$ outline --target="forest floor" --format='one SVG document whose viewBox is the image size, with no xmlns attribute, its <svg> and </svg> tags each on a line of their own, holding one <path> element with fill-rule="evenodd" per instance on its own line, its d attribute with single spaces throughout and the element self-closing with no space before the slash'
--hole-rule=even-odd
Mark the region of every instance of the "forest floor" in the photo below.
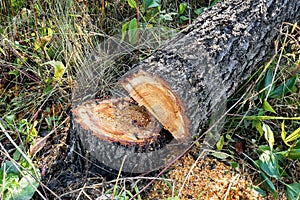
<svg viewBox="0 0 300 200">
<path fill-rule="evenodd" d="M 162 44 L 177 31 L 184 28 L 190 20 L 212 5 L 206 1 L 191 1 L 192 16 L 190 16 L 187 4 L 174 1 L 168 4 L 157 1 L 146 1 L 137 8 L 133 1 L 102 1 L 101 7 L 94 1 L 79 1 L 56 3 L 50 2 L 4 1 L 0 2 L 0 9 L 4 14 L 0 16 L 0 153 L 0 199 L 52 199 L 202 199 L 290 199 L 299 198 L 300 188 L 300 131 L 299 126 L 300 106 L 300 27 L 296 24 L 286 23 L 282 25 L 281 36 L 274 45 L 274 51 L 270 56 L 269 61 L 259 66 L 257 70 L 228 101 L 227 106 L 232 109 L 226 117 L 219 141 L 205 158 L 199 154 L 201 144 L 197 144 L 161 174 L 161 170 L 137 176 L 125 174 L 118 175 L 118 171 L 109 170 L 99 162 L 90 159 L 88 152 L 84 156 L 75 145 L 76 139 L 70 137 L 71 111 L 74 105 L 74 92 L 78 89 L 74 86 L 80 82 L 77 78 L 87 64 L 96 48 L 107 35 L 119 35 L 120 42 L 125 38 L 132 42 L 137 39 L 132 32 L 138 26 L 152 28 L 154 23 L 165 23 L 153 32 L 163 34 L 154 43 Z M 149 48 L 143 52 L 122 52 L 114 60 L 105 53 L 104 61 L 109 63 L 95 79 L 97 83 L 98 97 L 106 97 L 114 86 L 118 78 L 142 58 L 148 56 L 154 49 L 148 42 Z M 143 13 L 140 25 L 136 12 L 139 8 Z"/>
</svg>

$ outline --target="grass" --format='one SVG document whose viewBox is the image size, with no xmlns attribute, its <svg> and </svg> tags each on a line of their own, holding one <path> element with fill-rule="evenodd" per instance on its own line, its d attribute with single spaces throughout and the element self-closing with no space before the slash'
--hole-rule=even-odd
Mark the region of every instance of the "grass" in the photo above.
<svg viewBox="0 0 300 200">
<path fill-rule="evenodd" d="M 147 179 L 167 182 L 172 195 L 182 190 L 175 187 L 176 173 L 169 179 L 174 170 L 165 173 L 162 178 L 148 177 L 120 178 L 105 183 L 100 176 L 87 173 L 80 176 L 88 185 L 73 183 L 71 188 L 66 188 L 57 192 L 51 187 L 59 176 L 53 172 L 61 168 L 60 162 L 68 157 L 68 145 L 72 149 L 72 144 L 66 144 L 69 125 L 69 108 L 76 103 L 75 99 L 85 100 L 94 96 L 102 97 L 117 93 L 111 90 L 118 78 L 137 62 L 151 53 L 155 47 L 171 37 L 174 32 L 184 27 L 205 9 L 201 6 L 212 6 L 199 1 L 190 1 L 190 10 L 186 3 L 171 2 L 170 4 L 162 3 L 158 7 L 159 1 L 146 1 L 138 7 L 131 1 L 101 1 L 101 7 L 94 1 L 67 1 L 63 2 L 41 1 L 29 2 L 20 0 L 16 1 L 1 1 L 0 48 L 0 149 L 1 159 L 0 178 L 1 182 L 0 197 L 8 199 L 22 197 L 28 199 L 43 199 L 68 196 L 82 198 L 93 198 L 92 194 L 113 196 L 117 199 L 129 199 L 142 190 Z M 257 179 L 256 188 L 261 194 L 270 194 L 274 197 L 281 197 L 284 191 L 289 199 L 295 199 L 299 191 L 300 178 L 297 173 L 300 155 L 299 107 L 300 35 L 299 25 L 284 23 L 281 30 L 282 36 L 274 48 L 277 50 L 269 62 L 265 63 L 229 101 L 227 105 L 233 105 L 240 100 L 234 108 L 235 112 L 228 114 L 221 138 L 216 147 L 225 154 L 217 153 L 213 154 L 236 170 L 247 166 Z M 142 33 L 149 29 L 151 37 L 144 43 L 137 44 L 136 27 Z M 128 46 L 127 51 L 120 50 L 113 40 L 122 41 Z M 116 49 L 112 54 L 103 44 L 110 45 Z M 135 199 L 146 198 L 144 194 L 138 194 Z M 137 8 L 141 11 L 140 16 L 135 15 Z M 92 92 L 93 96 L 86 96 Z M 151 194 L 148 188 L 147 193 Z"/>
</svg>

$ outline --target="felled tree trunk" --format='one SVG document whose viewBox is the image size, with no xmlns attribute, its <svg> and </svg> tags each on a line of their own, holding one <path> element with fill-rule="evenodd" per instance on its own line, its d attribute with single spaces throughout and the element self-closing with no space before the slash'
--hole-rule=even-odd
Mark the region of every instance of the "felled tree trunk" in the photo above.
<svg viewBox="0 0 300 200">
<path fill-rule="evenodd" d="M 120 116 L 127 108 L 120 102 L 125 100 L 105 100 L 104 104 L 93 100 L 82 104 L 73 110 L 74 118 L 74 129 L 79 134 L 82 144 L 94 157 L 108 166 L 118 170 L 121 166 L 123 171 L 139 173 L 152 170 L 164 165 L 184 150 L 194 136 L 203 132 L 213 114 L 218 111 L 219 107 L 252 72 L 267 59 L 271 49 L 274 45 L 274 40 L 278 37 L 280 27 L 284 21 L 293 22 L 299 21 L 300 11 L 300 1 L 272 0 L 268 1 L 254 0 L 250 1 L 235 0 L 221 2 L 201 15 L 194 23 L 182 31 L 165 45 L 154 52 L 151 56 L 139 63 L 136 67 L 125 74 L 119 81 L 135 102 L 133 115 L 129 114 Z M 162 127 L 172 135 L 172 139 L 159 132 Z M 110 119 L 114 124 L 114 128 L 108 124 Z M 113 105 L 107 107 L 107 101 L 111 101 Z M 105 115 L 106 120 L 104 123 L 101 115 Z M 117 127 L 126 127 L 121 130 Z M 113 106 L 118 110 L 112 110 Z M 122 121 L 122 117 L 128 118 Z M 124 158 L 124 165 L 121 164 Z M 141 112 L 145 114 L 136 114 Z"/>
</svg>

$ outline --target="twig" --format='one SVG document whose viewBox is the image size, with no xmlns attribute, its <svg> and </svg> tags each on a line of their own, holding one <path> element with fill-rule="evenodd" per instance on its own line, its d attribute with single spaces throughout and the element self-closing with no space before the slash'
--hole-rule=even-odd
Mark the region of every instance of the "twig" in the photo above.
<svg viewBox="0 0 300 200">
<path fill-rule="evenodd" d="M 240 174 L 236 174 L 231 180 L 229 185 L 228 186 L 227 190 L 225 194 L 224 200 L 226 200 L 228 196 L 232 185 L 235 181 L 235 180 L 239 178 Z"/>
<path fill-rule="evenodd" d="M 114 198 L 118 184 L 119 179 L 122 171 L 122 169 L 124 165 L 124 163 L 127 157 L 127 155 L 125 155 L 122 161 L 119 171 L 116 181 L 116 183 L 115 183 L 112 195 L 112 199 L 114 199 Z"/>
</svg>

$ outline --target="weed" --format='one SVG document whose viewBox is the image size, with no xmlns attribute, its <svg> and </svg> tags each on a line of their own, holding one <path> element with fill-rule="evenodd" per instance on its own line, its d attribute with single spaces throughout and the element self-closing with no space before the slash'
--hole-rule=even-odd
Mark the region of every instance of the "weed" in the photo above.
<svg viewBox="0 0 300 200">
<path fill-rule="evenodd" d="M 236 114 L 231 114 L 227 121 L 231 124 L 228 128 L 229 132 L 222 136 L 217 144 L 217 148 L 224 150 L 224 146 L 232 143 L 237 154 L 246 156 L 258 171 L 261 182 L 259 187 L 254 188 L 263 195 L 266 195 L 266 190 L 276 198 L 280 198 L 278 191 L 285 186 L 287 199 L 298 199 L 299 190 L 299 179 L 295 178 L 291 179 L 289 176 L 298 177 L 293 170 L 288 167 L 300 159 L 299 148 L 300 141 L 299 114 L 299 61 L 300 57 L 299 52 L 299 38 L 300 30 L 297 24 L 284 23 L 281 30 L 282 35 L 281 48 L 277 42 L 275 55 L 266 65 L 261 68 L 261 73 L 255 82 L 253 78 L 252 90 L 247 90 L 244 101 L 237 109 Z M 247 150 L 250 146 L 254 151 Z M 244 142 L 244 146 L 239 145 Z M 229 154 L 233 154 L 232 150 Z"/>
</svg>

